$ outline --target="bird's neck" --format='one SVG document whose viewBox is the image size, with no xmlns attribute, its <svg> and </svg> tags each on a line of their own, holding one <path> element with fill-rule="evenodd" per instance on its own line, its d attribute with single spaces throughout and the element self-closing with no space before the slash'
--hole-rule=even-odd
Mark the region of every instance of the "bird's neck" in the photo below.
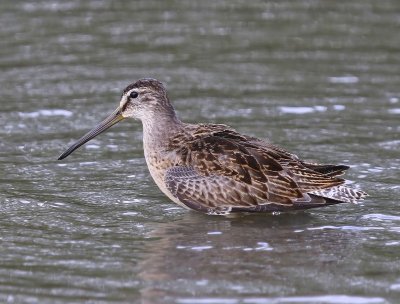
<svg viewBox="0 0 400 304">
<path fill-rule="evenodd" d="M 143 139 L 144 149 L 148 151 L 151 150 L 161 150 L 168 146 L 171 136 L 177 132 L 182 126 L 182 122 L 178 118 L 174 112 L 172 113 L 162 113 L 155 114 L 150 117 L 146 119 L 142 119 L 143 129 Z"/>
</svg>

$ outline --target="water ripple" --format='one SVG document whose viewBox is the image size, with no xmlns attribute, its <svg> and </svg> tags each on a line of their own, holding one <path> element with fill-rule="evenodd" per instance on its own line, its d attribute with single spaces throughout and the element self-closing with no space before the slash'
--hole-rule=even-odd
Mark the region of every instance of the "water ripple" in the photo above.
<svg viewBox="0 0 400 304">
<path fill-rule="evenodd" d="M 177 299 L 177 303 L 184 304 L 237 304 L 241 303 L 252 304 L 273 304 L 294 303 L 313 304 L 311 303 L 320 304 L 346 304 L 350 303 L 355 304 L 383 304 L 388 303 L 385 299 L 378 297 L 365 297 L 345 295 L 325 295 L 321 296 L 299 296 L 289 297 L 267 298 L 259 297 L 238 299 L 230 298 L 183 298 Z"/>
<path fill-rule="evenodd" d="M 387 222 L 400 221 L 400 216 L 391 215 L 383 214 L 375 213 L 377 214 L 371 214 L 363 215 L 362 218 L 363 219 L 376 221 L 383 222 Z"/>
</svg>

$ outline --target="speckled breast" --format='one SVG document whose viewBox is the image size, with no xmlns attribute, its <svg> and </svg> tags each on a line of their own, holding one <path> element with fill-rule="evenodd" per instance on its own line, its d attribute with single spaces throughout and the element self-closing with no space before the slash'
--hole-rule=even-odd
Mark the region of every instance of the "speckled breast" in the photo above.
<svg viewBox="0 0 400 304">
<path fill-rule="evenodd" d="M 153 179 L 161 191 L 173 201 L 179 205 L 189 209 L 187 206 L 182 203 L 175 197 L 173 195 L 166 187 L 164 177 L 167 170 L 171 167 L 176 165 L 176 161 L 173 156 L 168 154 L 170 153 L 165 153 L 165 155 L 160 155 L 160 153 L 149 152 L 145 151 L 145 159 L 151 175 Z"/>
</svg>

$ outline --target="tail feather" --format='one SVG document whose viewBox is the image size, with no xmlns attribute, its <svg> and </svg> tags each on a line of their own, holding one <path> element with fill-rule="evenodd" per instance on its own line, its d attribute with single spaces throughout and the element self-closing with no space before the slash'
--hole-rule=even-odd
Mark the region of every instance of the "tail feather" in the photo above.
<svg viewBox="0 0 400 304">
<path fill-rule="evenodd" d="M 310 192 L 310 194 L 324 198 L 346 203 L 358 203 L 359 201 L 364 199 L 367 195 L 365 192 L 358 190 L 353 189 L 349 187 L 342 185 L 338 186 L 332 187 L 331 188 L 318 190 L 316 191 Z"/>
</svg>

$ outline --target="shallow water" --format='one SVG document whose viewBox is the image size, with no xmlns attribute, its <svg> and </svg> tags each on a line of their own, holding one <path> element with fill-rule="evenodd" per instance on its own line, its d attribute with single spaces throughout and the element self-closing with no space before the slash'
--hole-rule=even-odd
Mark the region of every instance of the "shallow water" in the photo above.
<svg viewBox="0 0 400 304">
<path fill-rule="evenodd" d="M 75 1 L 1 1 L 0 6 L 0 139 L 0 303 L 233 303 L 398 303 L 400 296 L 400 210 L 399 205 L 400 91 L 399 2 L 363 0 L 350 2 L 292 1 L 263 2 L 259 1 L 148 1 Z M 205 216 L 181 209 L 159 192 L 149 175 L 143 158 L 140 123 L 124 121 L 61 162 L 55 160 L 65 148 L 113 110 L 124 86 L 141 77 L 154 77 L 163 81 L 182 120 L 226 123 L 246 134 L 267 138 L 308 160 L 342 163 L 353 166 L 346 177 L 355 185 L 371 195 L 362 205 L 343 205 L 294 214 L 262 215 L 231 218 Z"/>
</svg>

